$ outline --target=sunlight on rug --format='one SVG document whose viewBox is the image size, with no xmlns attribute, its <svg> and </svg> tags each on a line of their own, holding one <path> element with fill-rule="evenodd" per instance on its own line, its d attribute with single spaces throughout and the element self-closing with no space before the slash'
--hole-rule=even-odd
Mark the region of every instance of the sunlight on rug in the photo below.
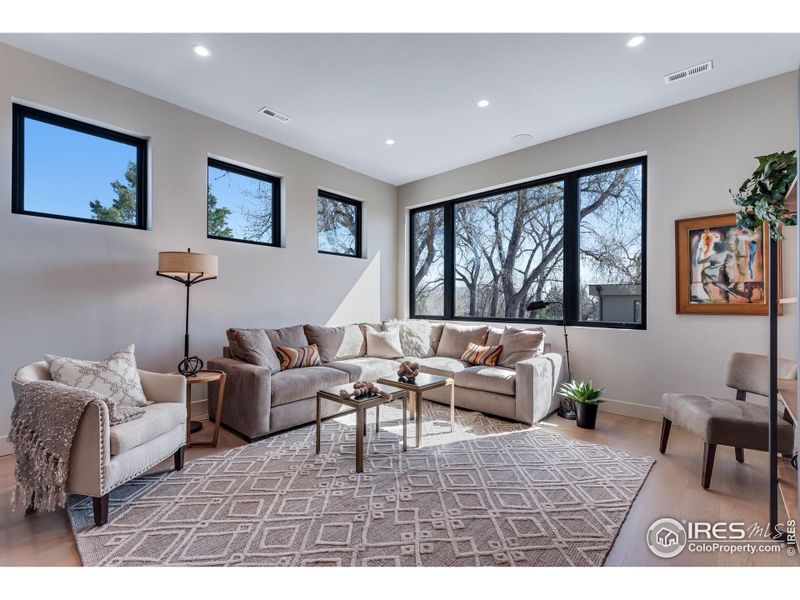
<svg viewBox="0 0 800 600">
<path fill-rule="evenodd" d="M 141 477 L 111 492 L 109 524 L 99 528 L 93 526 L 91 499 L 73 496 L 67 509 L 83 563 L 88 566 L 580 566 L 602 565 L 655 460 L 560 436 L 544 427 L 530 427 L 458 409 L 456 431 L 450 432 L 447 407 L 426 401 L 423 448 L 414 449 L 414 426 L 409 424 L 409 452 L 401 452 L 401 411 L 394 405 L 381 407 L 381 432 L 369 430 L 364 474 L 355 474 L 354 415 L 349 415 L 323 423 L 321 455 L 314 454 L 314 425 L 278 434 L 262 441 L 189 462 L 181 472 L 172 471 Z"/>
</svg>

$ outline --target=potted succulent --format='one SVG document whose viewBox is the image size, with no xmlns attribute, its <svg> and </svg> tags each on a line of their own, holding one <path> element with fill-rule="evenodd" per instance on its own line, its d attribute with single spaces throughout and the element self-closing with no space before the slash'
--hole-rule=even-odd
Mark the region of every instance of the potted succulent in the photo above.
<svg viewBox="0 0 800 600">
<path fill-rule="evenodd" d="M 796 224 L 796 215 L 787 208 L 784 203 L 787 194 L 797 175 L 797 162 L 795 156 L 796 152 L 792 150 L 787 152 L 779 152 L 757 157 L 759 163 L 758 167 L 748 179 L 744 181 L 737 193 L 731 192 L 735 204 L 740 207 L 737 216 L 737 226 L 748 229 L 756 229 L 766 223 L 772 238 L 777 241 L 782 240 L 781 225 L 792 226 Z"/>
<path fill-rule="evenodd" d="M 574 403 L 577 415 L 577 426 L 582 428 L 591 429 L 595 428 L 599 404 L 604 400 L 600 399 L 606 388 L 595 388 L 591 380 L 580 382 L 574 380 L 562 385 L 559 392 Z"/>
</svg>

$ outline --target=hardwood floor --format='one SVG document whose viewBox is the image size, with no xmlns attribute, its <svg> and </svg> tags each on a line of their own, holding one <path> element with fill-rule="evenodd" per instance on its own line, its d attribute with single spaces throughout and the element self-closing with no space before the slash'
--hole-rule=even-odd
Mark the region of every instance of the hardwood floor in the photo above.
<svg viewBox="0 0 800 600">
<path fill-rule="evenodd" d="M 659 559 L 650 552 L 645 543 L 645 533 L 653 521 L 664 516 L 687 520 L 755 522 L 765 525 L 767 514 L 767 457 L 765 453 L 745 452 L 745 464 L 735 462 L 734 449 L 719 447 L 710 490 L 704 490 L 700 483 L 703 444 L 694 436 L 673 426 L 666 455 L 658 454 L 660 424 L 601 412 L 596 431 L 578 429 L 573 423 L 551 415 L 541 426 L 555 429 L 564 435 L 602 444 L 638 454 L 654 456 L 657 461 L 633 506 L 606 561 L 606 565 L 664 565 L 799 566 L 798 557 L 789 557 L 784 546 L 780 553 L 758 554 L 690 553 L 686 551 L 672 559 Z M 23 511 L 11 512 L 10 501 L 13 484 L 13 457 L 0 457 L 0 566 L 77 566 L 81 564 L 65 511 L 37 514 L 25 517 Z M 223 429 L 219 448 L 189 448 L 186 454 L 186 461 L 244 443 Z M 203 435 L 209 435 L 209 424 L 205 421 Z"/>
</svg>

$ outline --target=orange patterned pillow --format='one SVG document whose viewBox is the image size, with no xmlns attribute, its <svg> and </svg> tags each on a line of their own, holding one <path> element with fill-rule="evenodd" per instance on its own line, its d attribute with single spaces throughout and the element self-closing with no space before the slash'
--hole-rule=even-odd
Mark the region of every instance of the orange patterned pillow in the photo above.
<svg viewBox="0 0 800 600">
<path fill-rule="evenodd" d="M 502 352 L 503 345 L 491 346 L 481 346 L 474 343 L 470 343 L 460 359 L 474 365 L 478 365 L 495 366 Z"/>
<path fill-rule="evenodd" d="M 315 343 L 308 346 L 297 348 L 278 346 L 275 349 L 280 362 L 280 366 L 281 370 L 317 366 L 321 365 L 320 357 L 318 347 Z"/>
</svg>

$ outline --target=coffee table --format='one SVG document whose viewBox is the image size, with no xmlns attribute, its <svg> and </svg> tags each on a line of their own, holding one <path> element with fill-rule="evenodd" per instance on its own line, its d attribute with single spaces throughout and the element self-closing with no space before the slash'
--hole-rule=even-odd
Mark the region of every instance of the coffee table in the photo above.
<svg viewBox="0 0 800 600">
<path fill-rule="evenodd" d="M 378 384 L 387 385 L 409 391 L 412 416 L 416 410 L 416 447 L 421 447 L 422 427 L 422 412 L 421 408 L 422 394 L 427 391 L 448 385 L 450 386 L 450 419 L 451 433 L 455 428 L 454 379 L 426 373 L 419 373 L 413 381 L 402 381 L 395 375 L 378 379 Z"/>
<path fill-rule="evenodd" d="M 402 399 L 403 407 L 403 452 L 407 452 L 407 407 L 409 392 L 396 386 L 386 385 L 379 385 L 380 390 L 388 394 L 388 399 L 381 396 L 347 398 L 343 398 L 339 395 L 340 390 L 353 391 L 353 384 L 344 384 L 320 389 L 316 395 L 316 453 L 320 454 L 321 438 L 321 399 L 327 399 L 350 407 L 354 410 L 335 414 L 339 416 L 356 412 L 356 473 L 363 473 L 364 441 L 366 434 L 366 411 L 370 408 L 376 408 L 376 432 L 380 430 L 379 411 L 380 405 Z"/>
</svg>

